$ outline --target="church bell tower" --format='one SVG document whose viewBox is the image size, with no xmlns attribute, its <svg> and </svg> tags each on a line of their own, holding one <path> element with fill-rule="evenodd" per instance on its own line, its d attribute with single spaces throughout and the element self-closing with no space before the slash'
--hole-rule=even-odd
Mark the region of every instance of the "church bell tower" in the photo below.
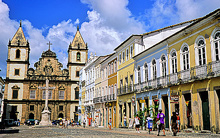
<svg viewBox="0 0 220 138">
<path fill-rule="evenodd" d="M 79 81 L 79 71 L 80 71 L 82 67 L 84 67 L 87 61 L 88 55 L 88 49 L 87 45 L 84 41 L 80 33 L 79 28 L 77 25 L 77 31 L 73 40 L 72 43 L 70 43 L 68 51 L 68 65 L 67 65 L 69 69 L 70 75 L 70 79 L 72 80 Z"/>
<path fill-rule="evenodd" d="M 9 40 L 8 47 L 8 53 L 7 66 L 7 70 L 6 79 L 23 80 L 27 77 L 26 73 L 29 66 L 29 56 L 30 50 L 29 43 L 26 39 L 23 32 L 22 27 L 21 21 L 20 20 L 20 25 L 12 40 Z"/>
</svg>

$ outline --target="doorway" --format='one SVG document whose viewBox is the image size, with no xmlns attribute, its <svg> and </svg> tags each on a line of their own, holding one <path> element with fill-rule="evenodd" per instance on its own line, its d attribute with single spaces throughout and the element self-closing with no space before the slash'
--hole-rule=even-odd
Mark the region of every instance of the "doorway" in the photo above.
<svg viewBox="0 0 220 138">
<path fill-rule="evenodd" d="M 219 110 L 216 112 L 219 112 L 219 118 L 218 116 L 219 124 L 218 126 L 220 126 L 220 90 L 216 90 L 217 97 L 218 99 L 218 103 L 215 103 L 219 105 L 218 106 Z"/>
<path fill-rule="evenodd" d="M 145 99 L 146 108 L 148 109 L 149 107 L 149 100 L 147 99 Z M 149 115 L 149 110 L 147 110 L 146 115 L 149 116 L 150 114 Z"/>
<path fill-rule="evenodd" d="M 63 114 L 61 112 L 58 116 L 58 118 L 63 118 Z"/>
<path fill-rule="evenodd" d="M 206 130 L 210 130 L 210 122 L 209 107 L 208 92 L 207 91 L 205 92 L 200 92 L 200 94 L 202 105 L 202 111 L 203 125 L 203 129 Z"/>
<path fill-rule="evenodd" d="M 32 113 L 29 114 L 29 119 L 34 119 L 34 114 Z"/>
<path fill-rule="evenodd" d="M 192 116 L 191 101 L 191 94 L 189 93 L 185 94 L 184 95 L 185 103 L 185 107 L 186 111 L 185 109 L 186 113 L 187 123 L 186 124 L 188 128 L 192 128 Z"/>
<path fill-rule="evenodd" d="M 165 112 L 165 128 L 169 128 L 169 115 L 168 102 L 168 96 L 163 96 L 162 98 L 163 100 Z"/>
<path fill-rule="evenodd" d="M 119 122 L 120 122 L 119 126 L 122 127 L 122 121 L 123 111 L 122 113 L 123 109 L 122 111 L 122 105 L 119 105 L 119 114 L 120 118 Z"/>
<path fill-rule="evenodd" d="M 129 118 L 131 118 L 131 103 L 128 103 L 129 111 Z"/>
</svg>

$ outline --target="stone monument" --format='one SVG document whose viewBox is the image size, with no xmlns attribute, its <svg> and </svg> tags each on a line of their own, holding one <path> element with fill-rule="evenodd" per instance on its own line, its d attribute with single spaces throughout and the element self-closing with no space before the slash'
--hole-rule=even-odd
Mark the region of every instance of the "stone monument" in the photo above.
<svg viewBox="0 0 220 138">
<path fill-rule="evenodd" d="M 46 91 L 46 92 L 45 107 L 42 113 L 42 116 L 41 121 L 39 125 L 43 126 L 47 126 L 52 125 L 51 121 L 50 120 L 50 111 L 48 109 L 48 90 L 51 89 L 55 89 L 55 87 L 49 87 L 49 81 L 50 80 L 46 79 L 46 87 L 39 87 L 39 89 L 45 89 Z"/>
</svg>

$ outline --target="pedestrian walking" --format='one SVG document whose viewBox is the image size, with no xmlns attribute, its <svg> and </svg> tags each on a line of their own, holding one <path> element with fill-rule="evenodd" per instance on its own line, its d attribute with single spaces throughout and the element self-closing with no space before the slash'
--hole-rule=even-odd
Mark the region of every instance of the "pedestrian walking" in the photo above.
<svg viewBox="0 0 220 138">
<path fill-rule="evenodd" d="M 85 118 L 84 117 L 83 124 L 84 129 L 85 128 L 86 122 Z"/>
<path fill-rule="evenodd" d="M 65 121 L 65 128 L 68 128 L 68 122 L 66 118 Z"/>
<path fill-rule="evenodd" d="M 20 126 L 20 120 L 18 118 L 18 126 Z"/>
<path fill-rule="evenodd" d="M 140 118 L 138 117 L 138 113 L 135 118 L 135 127 L 137 132 L 140 133 L 139 129 L 140 127 Z"/>
<path fill-rule="evenodd" d="M 177 132 L 177 117 L 175 112 L 171 113 L 174 115 L 171 117 L 171 126 L 173 133 L 174 136 L 176 136 Z"/>
<path fill-rule="evenodd" d="M 109 130 L 111 130 L 112 121 L 110 117 L 109 122 Z"/>
<path fill-rule="evenodd" d="M 176 112 L 177 121 L 177 125 L 178 131 L 179 133 L 180 123 L 180 118 L 178 114 L 178 112 Z"/>
<path fill-rule="evenodd" d="M 165 116 L 162 112 L 162 109 L 159 109 L 159 112 L 157 116 L 157 120 L 158 130 L 158 135 L 156 136 L 159 136 L 160 130 L 163 129 L 163 133 L 165 137 L 165 127 L 164 120 Z"/>
<path fill-rule="evenodd" d="M 126 115 L 124 113 L 124 127 L 128 126 L 127 125 L 126 121 L 127 119 Z"/>
</svg>

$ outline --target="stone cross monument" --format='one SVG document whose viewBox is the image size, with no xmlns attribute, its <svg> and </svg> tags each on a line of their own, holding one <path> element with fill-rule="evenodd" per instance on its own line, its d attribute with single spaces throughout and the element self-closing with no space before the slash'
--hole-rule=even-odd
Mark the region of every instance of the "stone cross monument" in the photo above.
<svg viewBox="0 0 220 138">
<path fill-rule="evenodd" d="M 51 89 L 55 89 L 55 87 L 49 87 L 49 81 L 50 80 L 46 79 L 46 87 L 39 87 L 39 89 L 45 89 L 46 91 L 46 92 L 45 107 L 42 113 L 42 116 L 41 121 L 39 125 L 45 126 L 52 125 L 50 119 L 50 111 L 48 109 L 48 90 Z"/>
</svg>

